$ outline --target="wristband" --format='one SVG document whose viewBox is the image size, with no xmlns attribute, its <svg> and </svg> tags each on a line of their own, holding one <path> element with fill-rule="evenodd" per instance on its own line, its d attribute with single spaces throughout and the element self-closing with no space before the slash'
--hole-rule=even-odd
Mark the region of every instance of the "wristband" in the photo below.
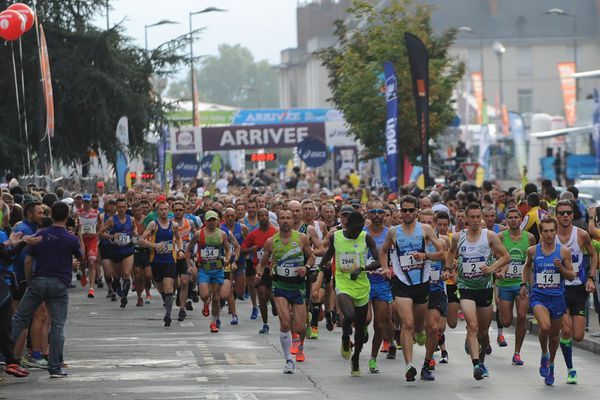
<svg viewBox="0 0 600 400">
<path fill-rule="evenodd" d="M 520 285 L 520 287 L 527 286 L 527 283 L 521 282 Z"/>
<path fill-rule="evenodd" d="M 596 282 L 596 278 L 592 275 L 590 275 L 589 274 L 588 279 L 590 279 L 594 282 Z"/>
</svg>

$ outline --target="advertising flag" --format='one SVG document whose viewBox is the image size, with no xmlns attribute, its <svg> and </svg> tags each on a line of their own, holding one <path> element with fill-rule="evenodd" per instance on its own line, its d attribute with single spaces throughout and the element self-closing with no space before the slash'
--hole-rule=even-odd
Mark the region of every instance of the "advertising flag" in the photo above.
<svg viewBox="0 0 600 400">
<path fill-rule="evenodd" d="M 386 110 L 387 113 L 385 134 L 386 138 L 386 153 L 389 188 L 392 192 L 398 192 L 398 163 L 399 159 L 398 148 L 399 139 L 398 120 L 397 80 L 394 65 L 390 62 L 384 62 Z"/>
<path fill-rule="evenodd" d="M 596 173 L 600 175 L 600 97 L 597 89 L 594 89 L 593 94 L 593 139 L 595 151 L 596 159 Z"/>
<path fill-rule="evenodd" d="M 523 166 L 527 166 L 527 156 L 526 135 L 524 129 L 524 122 L 522 117 L 519 113 L 510 111 L 508 114 L 510 126 L 510 130 L 514 144 L 515 152 L 515 157 L 519 173 L 521 173 Z"/>
<path fill-rule="evenodd" d="M 122 192 L 126 187 L 126 180 L 128 169 L 128 148 L 129 144 L 128 123 L 128 118 L 124 116 L 119 119 L 116 130 L 116 137 L 118 142 L 118 146 L 116 158 L 116 168 L 117 184 L 118 190 Z"/>
<path fill-rule="evenodd" d="M 195 72 L 192 73 L 193 89 L 193 98 L 194 96 L 193 105 L 193 126 L 199 126 L 199 113 L 198 111 L 199 97 L 196 79 L 195 78 Z"/>
<path fill-rule="evenodd" d="M 413 87 L 413 93 L 415 101 L 418 126 L 420 137 L 421 151 L 420 151 L 425 187 L 429 184 L 430 180 L 429 169 L 429 69 L 429 57 L 427 49 L 421 40 L 416 36 L 410 33 L 405 33 L 405 39 L 409 61 L 411 72 Z"/>
<path fill-rule="evenodd" d="M 476 101 L 477 109 L 477 124 L 480 125 L 483 123 L 483 91 L 482 72 L 472 72 L 471 76 L 472 80 L 473 88 L 473 93 Z M 469 125 L 469 121 L 466 121 L 465 124 Z"/>
<path fill-rule="evenodd" d="M 576 64 L 573 62 L 562 62 L 557 65 L 561 83 L 566 121 L 568 126 L 571 127 L 575 125 L 576 121 L 576 79 L 571 76 L 576 72 Z"/>
<path fill-rule="evenodd" d="M 45 134 L 49 139 L 54 137 L 55 122 L 54 117 L 54 108 L 52 84 L 48 52 L 43 26 L 40 24 L 40 57 L 41 73 L 46 111 L 46 127 Z"/>
</svg>

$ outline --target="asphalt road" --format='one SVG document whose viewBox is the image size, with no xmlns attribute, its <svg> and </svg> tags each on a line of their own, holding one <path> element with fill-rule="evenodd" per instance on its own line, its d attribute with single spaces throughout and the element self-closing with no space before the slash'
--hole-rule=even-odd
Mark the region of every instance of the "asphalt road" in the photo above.
<svg viewBox="0 0 600 400">
<path fill-rule="evenodd" d="M 500 349 L 496 344 L 486 363 L 492 376 L 479 382 L 473 380 L 471 363 L 463 348 L 465 334 L 464 323 L 446 333 L 451 363 L 437 366 L 435 382 L 416 381 L 408 384 L 404 378 L 404 365 L 400 352 L 397 360 L 386 360 L 383 354 L 379 358 L 380 375 L 368 374 L 369 342 L 361 356 L 362 377 L 351 378 L 349 361 L 342 359 L 339 353 L 341 330 L 328 332 L 322 327 L 319 339 L 306 342 L 306 362 L 298 366 L 294 375 L 282 375 L 283 359 L 278 337 L 278 321 L 271 316 L 269 335 L 258 335 L 259 322 L 250 320 L 250 302 L 238 302 L 240 324 L 232 327 L 226 314 L 219 334 L 209 333 L 209 319 L 202 317 L 198 304 L 183 323 L 174 321 L 170 328 L 163 328 L 163 311 L 159 301 L 137 308 L 132 294 L 128 307 L 124 309 L 104 298 L 106 288 L 98 290 L 96 299 L 87 299 L 81 288 L 72 289 L 65 349 L 65 357 L 70 377 L 65 379 L 49 379 L 46 371 L 33 369 L 29 378 L 18 379 L 7 376 L 0 384 L 0 399 L 87 399 L 175 399 L 238 400 L 302 398 L 319 399 L 397 399 L 407 395 L 411 399 L 519 399 L 580 397 L 597 398 L 599 388 L 598 371 L 600 356 L 580 349 L 574 349 L 574 362 L 579 374 L 579 385 L 566 385 L 566 369 L 559 349 L 557 357 L 555 387 L 546 387 L 537 372 L 540 352 L 536 336 L 528 335 L 522 353 L 525 367 L 511 366 L 513 330 L 505 331 L 509 347 Z M 424 348 L 415 345 L 415 366 L 422 363 Z"/>
</svg>

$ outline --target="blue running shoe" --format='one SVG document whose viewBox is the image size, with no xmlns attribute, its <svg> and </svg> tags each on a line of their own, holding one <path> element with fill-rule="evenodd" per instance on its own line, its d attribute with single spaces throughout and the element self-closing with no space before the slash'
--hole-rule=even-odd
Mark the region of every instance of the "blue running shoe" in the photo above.
<svg viewBox="0 0 600 400">
<path fill-rule="evenodd" d="M 422 368 L 421 370 L 420 377 L 421 380 L 430 381 L 434 381 L 435 379 L 434 375 L 432 374 L 430 370 L 426 368 Z"/>
<path fill-rule="evenodd" d="M 251 315 L 251 320 L 256 320 L 258 318 L 258 314 L 259 310 L 257 307 L 253 307 Z"/>
<path fill-rule="evenodd" d="M 217 318 L 216 323 L 217 328 L 220 328 L 221 326 L 221 321 L 222 320 L 218 319 Z"/>
<path fill-rule="evenodd" d="M 547 377 L 549 373 L 549 356 L 547 355 L 542 355 L 541 359 L 540 364 L 539 372 L 542 377 Z"/>
<path fill-rule="evenodd" d="M 554 381 L 555 381 L 554 374 L 554 366 L 550 366 L 548 375 L 545 378 L 545 384 L 549 386 L 553 385 Z"/>
<path fill-rule="evenodd" d="M 237 315 L 234 314 L 232 317 L 232 319 L 230 323 L 232 325 L 238 325 L 238 319 Z"/>
<path fill-rule="evenodd" d="M 477 364 L 479 365 L 474 366 L 473 375 L 476 380 L 482 380 L 484 377 L 484 372 L 482 368 L 481 369 L 481 364 Z"/>
<path fill-rule="evenodd" d="M 482 363 L 480 363 L 480 366 L 483 371 L 483 377 L 488 377 L 490 376 L 489 371 L 486 366 Z"/>
<path fill-rule="evenodd" d="M 258 333 L 261 334 L 268 334 L 269 332 L 269 326 L 266 324 L 264 324 L 262 328 Z"/>
</svg>

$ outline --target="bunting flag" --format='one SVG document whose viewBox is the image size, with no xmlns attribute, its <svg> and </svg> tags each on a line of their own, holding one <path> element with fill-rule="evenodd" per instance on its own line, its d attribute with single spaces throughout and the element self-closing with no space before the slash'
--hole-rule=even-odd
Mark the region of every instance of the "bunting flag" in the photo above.
<svg viewBox="0 0 600 400">
<path fill-rule="evenodd" d="M 563 98 L 566 122 L 569 127 L 573 127 L 576 122 L 576 79 L 571 76 L 576 72 L 576 66 L 575 62 L 562 62 L 557 64 L 560 79 Z"/>
<path fill-rule="evenodd" d="M 421 160 L 425 186 L 430 183 L 429 164 L 429 63 L 429 57 L 427 49 L 421 40 L 416 36 L 410 33 L 405 33 L 405 39 L 411 72 L 413 87 L 413 95 L 415 100 L 417 119 L 417 124 L 420 134 Z"/>
<path fill-rule="evenodd" d="M 386 160 L 387 158 L 388 188 L 394 193 L 398 191 L 398 164 L 399 158 L 398 147 L 399 141 L 398 116 L 397 80 L 394 65 L 390 62 L 384 62 L 386 110 L 387 113 L 385 134 L 386 140 Z"/>
<path fill-rule="evenodd" d="M 55 122 L 54 117 L 54 109 L 53 94 L 49 59 L 46 40 L 43 27 L 44 26 L 40 25 L 40 57 L 41 73 L 46 111 L 46 124 L 45 137 L 52 138 L 54 137 Z"/>
</svg>

